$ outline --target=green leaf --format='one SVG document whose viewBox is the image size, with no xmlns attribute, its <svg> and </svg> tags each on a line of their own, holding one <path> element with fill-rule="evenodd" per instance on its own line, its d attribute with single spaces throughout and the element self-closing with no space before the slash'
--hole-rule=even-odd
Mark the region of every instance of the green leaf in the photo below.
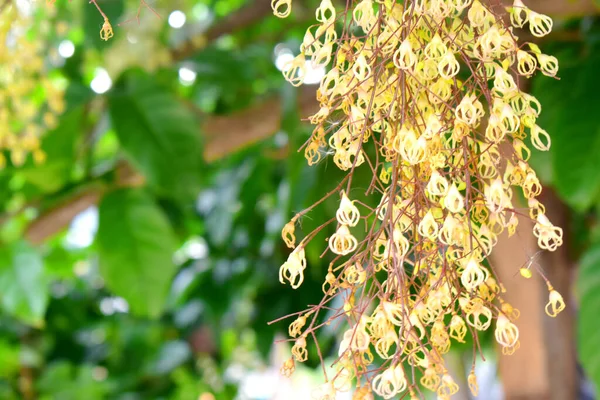
<svg viewBox="0 0 600 400">
<path fill-rule="evenodd" d="M 240 53 L 214 47 L 208 47 L 196 55 L 193 59 L 195 61 L 194 66 L 198 76 L 197 82 L 209 83 L 218 87 L 223 91 L 232 90 L 236 90 L 240 85 L 253 79 L 252 69 L 253 65 L 246 63 L 243 57 Z"/>
<path fill-rule="evenodd" d="M 157 354 L 156 358 L 149 368 L 150 375 L 163 375 L 168 373 L 183 364 L 191 358 L 191 352 L 189 344 L 182 340 L 173 340 L 163 343 Z"/>
<path fill-rule="evenodd" d="M 24 322 L 37 327 L 43 326 L 43 320 L 49 300 L 48 285 L 41 256 L 24 242 L 18 242 L 11 248 L 3 248 L 0 252 L 0 297 L 3 310 Z"/>
<path fill-rule="evenodd" d="M 19 343 L 12 343 L 4 338 L 0 340 L 0 377 L 5 378 L 13 378 L 17 376 L 21 367 L 20 357 L 21 347 Z"/>
<path fill-rule="evenodd" d="M 99 226 L 96 238 L 100 263 L 100 272 L 110 290 L 127 300 L 133 313 L 143 316 L 158 317 L 162 313 L 165 302 L 176 268 L 172 258 L 177 246 L 175 235 L 166 217 L 150 197 L 143 191 L 136 189 L 123 189 L 108 194 L 102 201 L 99 208 Z"/>
<path fill-rule="evenodd" d="M 585 49 L 579 54 L 573 54 L 575 50 L 571 48 L 556 53 L 558 60 L 566 62 L 561 66 L 560 81 L 541 76 L 533 81 L 532 92 L 542 104 L 543 111 L 538 122 L 540 126 L 548 131 L 552 139 L 551 157 L 552 163 L 552 174 L 544 173 L 546 177 L 551 176 L 558 192 L 566 203 L 581 211 L 587 209 L 598 200 L 600 193 L 600 170 L 597 165 L 600 152 L 600 123 L 595 116 L 600 108 L 600 78 L 597 72 L 600 68 L 600 54 L 594 49 Z"/>
<path fill-rule="evenodd" d="M 117 90 L 110 99 L 110 111 L 113 125 L 122 146 L 134 165 L 145 175 L 151 186 L 161 194 L 184 200 L 191 200 L 198 194 L 202 169 L 202 148 L 198 124 L 193 114 L 171 93 L 153 83 L 149 77 L 140 73 L 128 74 L 121 90 Z"/>
<path fill-rule="evenodd" d="M 45 135 L 42 141 L 42 150 L 46 153 L 46 158 L 45 162 L 39 165 L 33 165 L 33 162 L 29 162 L 24 168 L 19 171 L 26 180 L 45 192 L 54 192 L 58 190 L 69 181 L 75 159 L 75 150 L 77 142 L 77 138 L 81 133 L 81 129 L 84 112 L 83 105 L 70 110 L 62 117 L 58 127 Z"/>
<path fill-rule="evenodd" d="M 67 361 L 55 361 L 44 369 L 43 373 L 37 382 L 37 389 L 44 395 L 41 399 L 50 399 L 73 400 L 81 399 L 92 400 L 99 400 L 107 398 L 109 387 L 107 381 L 94 379 L 94 367 L 90 365 L 84 364 L 78 366 L 72 364 Z"/>
<path fill-rule="evenodd" d="M 577 292 L 580 298 L 580 306 L 577 330 L 578 330 L 578 346 L 579 356 L 588 376 L 597 387 L 600 388 L 600 356 L 597 350 L 600 345 L 600 321 L 598 318 L 598 311 L 600 308 L 600 242 L 596 242 L 581 259 L 579 273 L 577 279 Z"/>
</svg>

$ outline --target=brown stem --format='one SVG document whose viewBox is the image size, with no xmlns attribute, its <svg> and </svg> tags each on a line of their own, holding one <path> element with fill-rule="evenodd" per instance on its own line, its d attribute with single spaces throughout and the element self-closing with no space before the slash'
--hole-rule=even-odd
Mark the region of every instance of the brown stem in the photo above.
<svg viewBox="0 0 600 400">
<path fill-rule="evenodd" d="M 180 61 L 189 57 L 208 43 L 224 35 L 244 28 L 260 21 L 272 13 L 270 0 L 255 0 L 214 24 L 211 28 L 198 37 L 192 38 L 171 51 L 172 60 Z"/>
<path fill-rule="evenodd" d="M 578 383 L 574 328 L 575 324 L 575 318 L 571 300 L 573 264 L 569 257 L 569 211 L 551 188 L 544 188 L 539 200 L 546 206 L 546 215 L 555 225 L 563 228 L 566 243 L 554 252 L 542 252 L 540 259 L 540 264 L 546 276 L 557 291 L 562 294 L 567 306 L 556 318 L 550 318 L 544 315 L 543 321 L 543 337 L 549 361 L 546 368 L 550 385 L 550 400 L 577 399 Z M 542 302 L 546 303 L 548 294 L 545 289 Z"/>
</svg>

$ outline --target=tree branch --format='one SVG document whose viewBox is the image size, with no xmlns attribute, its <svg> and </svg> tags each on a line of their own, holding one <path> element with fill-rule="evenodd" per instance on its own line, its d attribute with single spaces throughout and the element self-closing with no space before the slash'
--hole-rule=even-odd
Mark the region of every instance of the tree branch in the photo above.
<svg viewBox="0 0 600 400">
<path fill-rule="evenodd" d="M 193 37 L 181 45 L 171 51 L 171 56 L 174 61 L 180 61 L 189 57 L 208 43 L 224 35 L 244 28 L 260 21 L 272 13 L 271 5 L 269 0 L 255 0 L 229 15 L 220 21 L 218 21 L 210 28 L 199 36 Z"/>
<path fill-rule="evenodd" d="M 527 7 L 534 11 L 554 17 L 568 18 L 569 17 L 579 17 L 587 15 L 596 15 L 600 9 L 594 4 L 594 0 L 526 0 L 524 2 Z M 512 4 L 512 0 L 510 1 L 506 0 L 504 4 Z"/>
<path fill-rule="evenodd" d="M 43 242 L 48 238 L 61 231 L 80 213 L 98 202 L 104 192 L 105 188 L 95 187 L 93 188 L 88 188 L 82 192 L 78 193 L 73 197 L 42 214 L 28 226 L 25 235 L 26 239 L 35 244 L 39 244 Z"/>
<path fill-rule="evenodd" d="M 209 118 L 203 127 L 206 139 L 205 159 L 210 162 L 268 137 L 275 133 L 280 127 L 282 112 L 282 101 L 278 98 L 273 98 L 263 103 L 229 116 Z M 319 105 L 315 98 L 316 86 L 305 86 L 300 90 L 298 100 L 299 114 L 305 117 L 318 111 Z"/>
<path fill-rule="evenodd" d="M 267 138 L 277 132 L 281 124 L 282 114 L 280 97 L 274 97 L 249 109 L 227 116 L 209 117 L 202 126 L 199 134 L 204 134 L 207 144 L 205 148 L 205 160 L 214 161 L 251 144 Z M 66 228 L 79 213 L 99 202 L 108 187 L 99 185 L 93 185 L 77 192 L 70 198 L 60 203 L 56 206 L 44 212 L 27 227 L 25 236 L 31 243 L 40 244 L 50 237 Z M 301 89 L 298 94 L 299 112 L 303 117 L 315 112 L 319 107 L 315 97 L 315 86 L 308 86 Z M 117 167 L 117 186 L 139 186 L 143 184 L 143 177 L 126 163 Z"/>
<path fill-rule="evenodd" d="M 205 124 L 202 130 L 206 135 L 208 144 L 205 149 L 205 156 L 207 160 L 212 161 L 226 154 L 274 133 L 278 127 L 281 113 L 280 102 L 276 99 L 271 99 L 265 103 L 255 106 L 250 110 L 229 116 L 209 118 Z M 61 231 L 81 212 L 93 205 L 97 204 L 106 190 L 104 186 L 92 185 L 76 192 L 73 196 L 44 212 L 26 228 L 25 236 L 29 241 L 35 244 L 41 243 L 53 235 Z M 182 45 L 172 50 L 171 54 L 174 61 L 179 61 L 187 58 L 210 42 L 224 35 L 244 28 L 260 21 L 271 13 L 270 0 L 255 0 L 216 23 L 200 36 L 200 40 L 196 37 L 189 40 Z M 121 165 L 118 180 L 121 185 L 136 186 L 140 184 L 141 175 L 133 170 L 129 166 L 124 170 Z M 0 1 L 1 5 L 9 4 L 8 0 Z M 253 115 L 261 116 L 253 121 Z M 313 103 L 317 105 L 313 95 Z M 300 97 L 306 99 L 306 95 Z"/>
</svg>

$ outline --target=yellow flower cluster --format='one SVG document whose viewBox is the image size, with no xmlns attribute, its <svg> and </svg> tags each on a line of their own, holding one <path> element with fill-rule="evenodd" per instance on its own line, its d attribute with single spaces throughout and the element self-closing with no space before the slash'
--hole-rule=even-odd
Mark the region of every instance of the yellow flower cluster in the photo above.
<svg viewBox="0 0 600 400">
<path fill-rule="evenodd" d="M 40 138 L 47 129 L 53 129 L 57 124 L 58 120 L 57 116 L 63 112 L 65 108 L 63 93 L 47 76 L 44 55 L 44 42 L 37 37 L 33 39 L 27 37 L 26 33 L 34 24 L 32 19 L 20 13 L 16 7 L 9 5 L 0 12 L 0 83 L 0 149 L 10 151 L 10 157 L 13 164 L 19 166 L 24 163 L 28 154 L 32 152 L 35 162 L 43 162 L 46 156 L 40 148 Z M 0 153 L 0 168 L 7 162 Z"/>
<path fill-rule="evenodd" d="M 306 360 L 306 338 L 320 326 L 317 315 L 335 294 L 343 297 L 344 304 L 333 317 L 344 317 L 350 327 L 342 336 L 336 374 L 314 393 L 317 400 L 333 399 L 337 391 L 347 391 L 356 384 L 354 399 L 372 399 L 374 393 L 388 400 L 402 394 L 416 399 L 422 387 L 435 392 L 440 399 L 447 399 L 459 390 L 442 361 L 453 340 L 463 342 L 468 332 L 477 340 L 477 332 L 491 329 L 504 354 L 512 354 L 519 346 L 519 331 L 514 321 L 520 313 L 502 299 L 503 288 L 496 279 L 487 259 L 502 232 L 515 233 L 520 218 L 529 218 L 535 222 L 533 230 L 541 249 L 552 251 L 562 244 L 562 231 L 547 219 L 543 205 L 536 200 L 543 187 L 528 162 L 530 151 L 526 142 L 542 152 L 550 148 L 550 135 L 536 123 L 542 109 L 537 99 L 521 90 L 518 84 L 538 71 L 553 78 L 558 73 L 558 61 L 531 43 L 519 44 L 513 28 L 527 28 L 537 37 L 550 33 L 552 20 L 527 8 L 518 0 L 508 10 L 512 27 L 505 24 L 500 13 L 477 0 L 406 0 L 401 4 L 392 0 L 360 0 L 349 2 L 346 10 L 337 10 L 330 0 L 322 0 L 316 11 L 317 24 L 308 28 L 298 56 L 283 67 L 284 76 L 292 85 L 302 85 L 308 66 L 328 68 L 316 93 L 321 109 L 309 119 L 316 126 L 304 152 L 310 164 L 318 163 L 325 154 L 332 154 L 334 163 L 348 174 L 336 216 L 337 230 L 328 240 L 328 247 L 335 257 L 324 284 L 325 300 L 298 317 L 290 326 L 290 335 L 298 338 L 283 372 L 289 375 L 295 362 Z M 303 249 L 314 234 L 310 234 L 296 246 L 295 225 L 303 211 L 284 227 L 283 239 L 294 250 L 280 270 L 280 279 L 296 288 L 302 283 L 306 262 Z M 381 198 L 375 209 L 349 199 L 352 171 L 363 165 L 374 172 L 370 193 Z M 553 317 L 565 307 L 562 297 L 549 285 L 550 299 L 545 311 Z M 291 0 L 272 0 L 275 16 L 286 17 L 291 12 Z M 530 212 L 524 212 L 512 193 L 520 187 Z M 477 393 L 476 376 L 472 371 L 468 379 L 470 390 Z M 415 384 L 415 370 L 420 370 L 420 386 Z M 375 354 L 381 359 L 374 368 Z"/>
</svg>

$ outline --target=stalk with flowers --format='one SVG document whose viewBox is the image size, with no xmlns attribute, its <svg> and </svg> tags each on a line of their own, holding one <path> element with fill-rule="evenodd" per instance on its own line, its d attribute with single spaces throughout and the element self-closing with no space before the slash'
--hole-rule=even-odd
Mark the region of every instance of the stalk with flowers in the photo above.
<svg viewBox="0 0 600 400">
<path fill-rule="evenodd" d="M 406 0 L 401 4 L 391 0 L 348 0 L 342 10 L 328 0 L 322 0 L 316 11 L 317 24 L 308 28 L 299 55 L 284 67 L 284 75 L 293 86 L 302 85 L 307 64 L 329 68 L 316 93 L 321 109 L 309 119 L 315 130 L 303 149 L 309 164 L 317 163 L 330 152 L 337 167 L 347 173 L 334 192 L 340 194 L 340 204 L 335 217 L 336 231 L 328 240 L 328 249 L 334 256 L 323 286 L 324 297 L 319 304 L 299 313 L 288 329 L 294 341 L 292 356 L 281 369 L 289 377 L 297 363 L 307 360 L 307 340 L 316 340 L 319 313 L 333 308 L 333 316 L 325 324 L 338 320 L 348 325 L 340 344 L 334 377 L 325 375 L 325 383 L 314 392 L 314 399 L 327 400 L 355 386 L 354 399 L 406 397 L 423 398 L 423 388 L 435 392 L 440 399 L 448 399 L 459 390 L 445 367 L 443 357 L 454 341 L 462 343 L 469 334 L 474 340 L 473 367 L 468 377 L 469 389 L 476 395 L 478 390 L 475 369 L 479 332 L 494 328 L 494 337 L 507 356 L 519 349 L 518 310 L 502 299 L 504 290 L 488 260 L 500 233 L 515 234 L 520 217 L 534 220 L 533 232 L 542 250 L 553 251 L 562 244 L 562 230 L 547 219 L 544 206 L 536 198 L 543 188 L 529 164 L 530 145 L 543 152 L 550 148 L 550 135 L 536 123 L 542 107 L 536 98 L 520 90 L 520 82 L 538 72 L 555 78 L 559 62 L 532 43 L 519 43 L 516 30 L 526 27 L 535 38 L 549 34 L 553 20 L 529 9 L 519 0 L 507 9 L 509 20 L 499 1 L 459 0 Z M 294 216 L 282 231 L 283 240 L 293 251 L 280 270 L 280 281 L 298 289 L 307 266 L 304 249 L 322 227 L 297 240 L 295 226 L 312 207 Z M 374 176 L 366 194 L 380 200 L 375 208 L 351 199 L 353 172 L 358 168 L 368 168 Z M 540 271 L 550 293 L 546 313 L 554 318 L 565 306 L 562 298 Z M 286 18 L 292 11 L 292 0 L 272 0 L 275 15 Z M 340 295 L 344 304 L 336 310 L 331 299 Z M 521 268 L 523 278 L 531 277 L 530 268 Z M 522 193 L 527 206 L 521 206 L 517 194 Z"/>
</svg>

